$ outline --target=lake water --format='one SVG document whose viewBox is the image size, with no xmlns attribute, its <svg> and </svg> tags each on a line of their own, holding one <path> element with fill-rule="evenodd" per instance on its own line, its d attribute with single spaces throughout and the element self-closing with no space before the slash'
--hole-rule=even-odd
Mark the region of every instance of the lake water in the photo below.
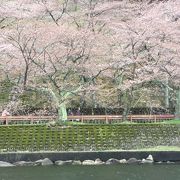
<svg viewBox="0 0 180 180">
<path fill-rule="evenodd" d="M 180 180 L 180 165 L 164 165 L 130 165 L 98 166 L 67 166 L 35 167 L 22 167 L 0 168 L 0 180 Z"/>
</svg>

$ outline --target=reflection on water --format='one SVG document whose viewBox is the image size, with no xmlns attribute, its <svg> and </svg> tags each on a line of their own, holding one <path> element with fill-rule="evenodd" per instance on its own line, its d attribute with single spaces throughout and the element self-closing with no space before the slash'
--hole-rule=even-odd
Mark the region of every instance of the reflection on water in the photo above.
<svg viewBox="0 0 180 180">
<path fill-rule="evenodd" d="M 180 165 L 119 165 L 109 166 L 63 166 L 59 167 L 55 166 L 47 167 L 18 167 L 4 168 L 0 168 L 0 180 L 180 180 Z"/>
</svg>

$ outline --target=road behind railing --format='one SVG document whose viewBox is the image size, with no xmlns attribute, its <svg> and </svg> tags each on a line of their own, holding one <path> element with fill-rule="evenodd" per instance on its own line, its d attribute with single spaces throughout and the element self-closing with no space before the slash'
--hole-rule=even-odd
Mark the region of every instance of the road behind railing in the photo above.
<svg viewBox="0 0 180 180">
<path fill-rule="evenodd" d="M 84 123 L 102 123 L 107 124 L 116 123 L 120 123 L 126 121 L 130 122 L 143 123 L 153 123 L 160 122 L 168 120 L 171 120 L 175 118 L 175 115 L 169 114 L 165 114 L 161 115 L 128 115 L 125 121 L 122 115 L 87 115 L 73 116 L 69 116 L 67 117 L 67 121 L 72 121 Z M 3 116 L 1 117 L 0 118 L 0 124 L 6 124 L 4 125 L 15 124 L 35 124 L 46 123 L 56 121 L 57 117 L 55 116 Z"/>
</svg>

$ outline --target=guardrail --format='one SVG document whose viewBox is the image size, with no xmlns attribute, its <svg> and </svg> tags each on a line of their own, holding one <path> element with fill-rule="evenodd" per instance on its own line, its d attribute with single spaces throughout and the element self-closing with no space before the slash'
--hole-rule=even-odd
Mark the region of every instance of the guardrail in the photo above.
<svg viewBox="0 0 180 180">
<path fill-rule="evenodd" d="M 56 120 L 56 117 L 54 116 L 1 116 L 0 119 L 1 124 L 5 124 L 8 125 L 10 123 L 15 124 L 26 123 L 26 122 L 30 124 L 41 123 L 41 122 L 45 123 Z"/>
<path fill-rule="evenodd" d="M 109 123 L 118 122 L 123 122 L 124 120 L 123 116 L 121 115 L 92 115 L 94 116 L 88 115 L 83 115 L 79 116 L 68 116 L 68 120 L 73 121 L 87 122 L 103 122 L 107 124 Z M 171 120 L 175 118 L 175 115 L 169 114 L 166 114 L 162 115 L 129 115 L 126 117 L 126 121 L 133 122 L 145 122 L 143 123 L 150 122 L 159 122 L 167 120 Z"/>
<path fill-rule="evenodd" d="M 31 124 L 40 123 L 45 123 L 54 121 L 58 118 L 55 116 L 1 116 L 0 119 L 0 123 L 8 125 L 9 124 L 13 124 L 26 123 L 26 122 Z M 122 115 L 82 115 L 78 116 L 68 116 L 67 119 L 69 121 L 76 121 L 84 123 L 105 123 L 107 124 L 117 122 L 123 122 L 124 120 Z M 148 123 L 155 122 L 162 122 L 160 121 L 170 120 L 175 118 L 175 115 L 169 114 L 166 114 L 162 115 L 129 115 L 126 117 L 126 121 L 133 122 L 145 122 L 143 123 L 150 122 Z"/>
</svg>

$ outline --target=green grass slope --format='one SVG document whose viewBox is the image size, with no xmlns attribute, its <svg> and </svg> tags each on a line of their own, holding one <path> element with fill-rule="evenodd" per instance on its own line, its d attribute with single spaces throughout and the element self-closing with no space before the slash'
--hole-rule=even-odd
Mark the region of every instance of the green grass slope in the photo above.
<svg viewBox="0 0 180 180">
<path fill-rule="evenodd" d="M 172 124 L 120 124 L 116 125 L 80 125 L 62 126 L 48 127 L 44 125 L 28 125 L 0 126 L 0 152 L 33 151 L 91 151 L 122 150 L 142 150 L 140 149 L 149 150 L 166 150 L 166 147 L 171 148 L 172 146 L 172 150 L 179 150 L 180 144 L 180 126 Z"/>
</svg>

